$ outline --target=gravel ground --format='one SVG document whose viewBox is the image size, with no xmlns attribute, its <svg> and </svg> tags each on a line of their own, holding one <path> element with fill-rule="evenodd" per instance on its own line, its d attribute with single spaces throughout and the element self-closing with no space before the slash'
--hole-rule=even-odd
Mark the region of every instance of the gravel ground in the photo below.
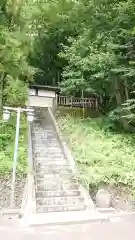
<svg viewBox="0 0 135 240">
<path fill-rule="evenodd" d="M 111 193 L 112 197 L 112 207 L 113 207 L 119 211 L 121 210 L 126 211 L 135 211 L 135 198 L 133 198 L 129 189 L 125 187 L 124 187 L 119 186 L 114 188 L 112 187 L 108 187 L 108 191 Z"/>
<path fill-rule="evenodd" d="M 0 177 L 0 208 L 9 208 L 10 199 L 11 189 L 11 182 L 12 180 L 11 175 L 7 177 Z M 25 182 L 25 177 L 23 176 L 17 176 L 16 178 L 15 195 L 14 208 L 19 208 L 21 207 L 21 203 L 23 195 L 24 188 Z"/>
</svg>

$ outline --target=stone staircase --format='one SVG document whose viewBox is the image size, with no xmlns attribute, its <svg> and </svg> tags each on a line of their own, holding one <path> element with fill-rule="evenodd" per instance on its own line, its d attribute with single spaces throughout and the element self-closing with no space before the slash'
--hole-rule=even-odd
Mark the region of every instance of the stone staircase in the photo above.
<svg viewBox="0 0 135 240">
<path fill-rule="evenodd" d="M 73 175 L 71 167 L 68 163 L 68 161 L 65 156 L 59 139 L 58 138 L 56 130 L 54 126 L 50 115 L 47 109 L 35 108 L 35 120 L 32 127 L 32 144 L 33 158 L 35 169 L 35 174 L 36 196 L 36 211 L 39 213 L 57 212 L 74 211 L 82 211 L 87 209 L 87 205 L 85 200 L 80 189 L 80 187 L 75 176 Z"/>
</svg>

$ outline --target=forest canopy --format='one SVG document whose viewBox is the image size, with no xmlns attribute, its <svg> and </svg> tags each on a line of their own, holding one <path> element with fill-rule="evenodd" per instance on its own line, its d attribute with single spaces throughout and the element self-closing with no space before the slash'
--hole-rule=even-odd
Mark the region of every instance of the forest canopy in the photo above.
<svg viewBox="0 0 135 240">
<path fill-rule="evenodd" d="M 44 1 L 20 0 L 3 0 L 0 4 L 0 67 L 0 83 L 1 95 L 0 106 L 2 106 L 2 102 L 10 104 L 19 104 L 24 102 L 27 94 L 27 85 L 33 78 L 33 81 L 40 84 L 59 85 L 63 94 L 74 95 L 79 95 L 82 89 L 87 97 L 94 93 L 97 97 L 102 105 L 103 112 L 109 114 L 110 119 L 114 121 L 119 120 L 124 129 L 134 131 L 134 88 L 135 66 L 135 4 L 133 0 L 81 0 L 77 1 L 69 0 Z"/>
</svg>

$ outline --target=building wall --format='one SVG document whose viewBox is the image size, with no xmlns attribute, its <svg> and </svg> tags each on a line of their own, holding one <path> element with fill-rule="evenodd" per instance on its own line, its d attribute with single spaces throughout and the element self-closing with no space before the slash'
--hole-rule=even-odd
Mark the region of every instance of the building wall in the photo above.
<svg viewBox="0 0 135 240">
<path fill-rule="evenodd" d="M 54 91 L 50 91 L 49 89 L 49 91 L 45 90 L 38 90 L 38 96 L 45 97 L 55 98 L 55 92 Z"/>
<path fill-rule="evenodd" d="M 29 89 L 29 93 L 28 91 L 29 96 L 36 96 L 36 90 L 34 89 Z"/>
<path fill-rule="evenodd" d="M 54 102 L 53 98 L 47 97 L 33 96 L 29 96 L 28 103 L 29 106 L 42 107 L 53 107 L 53 102 Z"/>
<path fill-rule="evenodd" d="M 44 90 L 38 90 L 38 95 L 35 94 L 37 94 L 35 89 L 29 89 L 28 105 L 30 106 L 41 107 L 54 107 L 55 103 L 55 100 L 56 96 L 55 91 L 52 91 L 48 90 L 50 91 Z"/>
</svg>

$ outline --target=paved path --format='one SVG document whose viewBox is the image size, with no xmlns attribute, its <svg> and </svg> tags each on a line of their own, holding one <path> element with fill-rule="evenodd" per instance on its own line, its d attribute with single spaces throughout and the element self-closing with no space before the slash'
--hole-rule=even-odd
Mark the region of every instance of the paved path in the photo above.
<svg viewBox="0 0 135 240">
<path fill-rule="evenodd" d="M 19 226 L 19 222 L 16 218 L 12 219 L 7 219 L 5 216 L 4 218 L 0 220 L 0 239 L 5 240 L 44 240 L 83 240 L 134 240 L 135 238 L 135 221 L 123 222 L 118 223 L 118 222 L 111 223 L 107 222 L 101 223 L 102 222 L 85 224 L 75 225 L 70 225 L 51 227 L 43 227 L 43 226 L 31 228 L 20 228 Z"/>
</svg>

